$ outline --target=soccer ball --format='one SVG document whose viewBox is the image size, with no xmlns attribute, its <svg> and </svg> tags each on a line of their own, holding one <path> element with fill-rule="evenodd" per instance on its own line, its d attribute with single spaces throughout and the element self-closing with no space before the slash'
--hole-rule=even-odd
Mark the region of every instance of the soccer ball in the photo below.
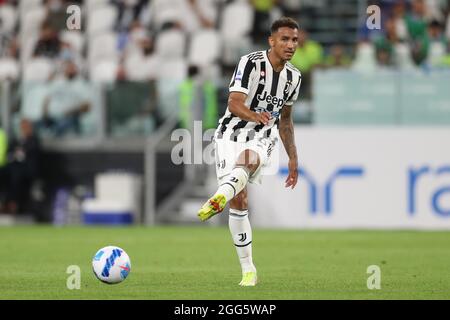
<svg viewBox="0 0 450 320">
<path fill-rule="evenodd" d="M 92 263 L 93 271 L 96 277 L 101 281 L 108 284 L 114 284 L 119 283 L 126 279 L 131 270 L 131 262 L 129 257 L 126 252 L 122 249 L 118 247 L 114 246 L 108 246 L 98 250 L 93 258 Z"/>
</svg>

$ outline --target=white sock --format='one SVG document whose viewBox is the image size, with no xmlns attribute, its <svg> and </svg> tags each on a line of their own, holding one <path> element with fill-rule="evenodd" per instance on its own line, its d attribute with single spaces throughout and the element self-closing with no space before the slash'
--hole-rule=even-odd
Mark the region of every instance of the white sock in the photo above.
<svg viewBox="0 0 450 320">
<path fill-rule="evenodd" d="M 235 167 L 230 173 L 223 181 L 216 193 L 217 194 L 221 194 L 225 195 L 226 201 L 228 202 L 243 190 L 247 184 L 249 176 L 248 172 L 245 168 L 241 167 Z"/>
<path fill-rule="evenodd" d="M 250 223 L 248 217 L 248 210 L 238 210 L 230 208 L 229 217 L 229 227 L 230 231 L 240 262 L 242 270 L 242 273 L 249 272 L 256 272 L 256 269 L 253 263 L 252 258 L 252 232 Z"/>
</svg>

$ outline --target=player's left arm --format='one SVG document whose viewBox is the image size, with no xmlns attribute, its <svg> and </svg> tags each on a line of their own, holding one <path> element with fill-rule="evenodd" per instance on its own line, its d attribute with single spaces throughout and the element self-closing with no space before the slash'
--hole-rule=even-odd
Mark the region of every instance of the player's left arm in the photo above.
<svg viewBox="0 0 450 320">
<path fill-rule="evenodd" d="M 292 190 L 297 183 L 298 177 L 298 162 L 297 151 L 295 143 L 293 122 L 291 115 L 292 110 L 292 106 L 285 105 L 282 109 L 280 118 L 279 127 L 279 133 L 285 149 L 289 158 L 288 169 L 289 171 L 288 176 L 285 182 L 285 187 L 291 187 Z"/>
</svg>

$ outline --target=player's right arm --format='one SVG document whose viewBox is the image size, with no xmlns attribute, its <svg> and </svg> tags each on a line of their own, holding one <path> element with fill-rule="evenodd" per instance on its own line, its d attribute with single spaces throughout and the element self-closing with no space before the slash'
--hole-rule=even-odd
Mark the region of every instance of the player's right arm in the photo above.
<svg viewBox="0 0 450 320">
<path fill-rule="evenodd" d="M 266 112 L 258 113 L 251 110 L 245 103 L 247 96 L 254 81 L 257 81 L 256 67 L 255 63 L 246 56 L 242 56 L 236 68 L 230 83 L 229 90 L 230 93 L 228 101 L 228 108 L 231 113 L 243 120 L 266 125 L 270 119 L 270 114 Z"/>
<path fill-rule="evenodd" d="M 228 107 L 230 112 L 241 119 L 247 121 L 255 122 L 261 124 L 267 125 L 271 117 L 270 113 L 266 112 L 258 113 L 250 110 L 245 104 L 245 102 L 247 95 L 241 92 L 231 92 L 229 96 L 228 103 Z"/>
</svg>

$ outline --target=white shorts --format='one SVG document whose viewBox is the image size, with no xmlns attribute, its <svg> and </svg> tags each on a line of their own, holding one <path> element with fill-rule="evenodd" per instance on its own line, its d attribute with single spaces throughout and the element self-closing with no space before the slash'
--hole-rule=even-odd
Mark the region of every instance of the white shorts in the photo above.
<svg viewBox="0 0 450 320">
<path fill-rule="evenodd" d="M 225 138 L 219 139 L 215 139 L 215 156 L 217 179 L 220 186 L 222 180 L 230 173 L 235 166 L 236 161 L 242 152 L 247 149 L 255 151 L 259 156 L 260 164 L 258 168 L 249 178 L 249 183 L 254 183 L 261 184 L 262 175 L 271 174 L 276 174 L 278 169 L 278 164 L 271 160 L 278 160 L 278 153 L 277 144 L 278 138 L 268 138 L 260 137 L 247 142 L 235 142 Z M 275 152 L 276 156 L 273 155 Z"/>
</svg>

